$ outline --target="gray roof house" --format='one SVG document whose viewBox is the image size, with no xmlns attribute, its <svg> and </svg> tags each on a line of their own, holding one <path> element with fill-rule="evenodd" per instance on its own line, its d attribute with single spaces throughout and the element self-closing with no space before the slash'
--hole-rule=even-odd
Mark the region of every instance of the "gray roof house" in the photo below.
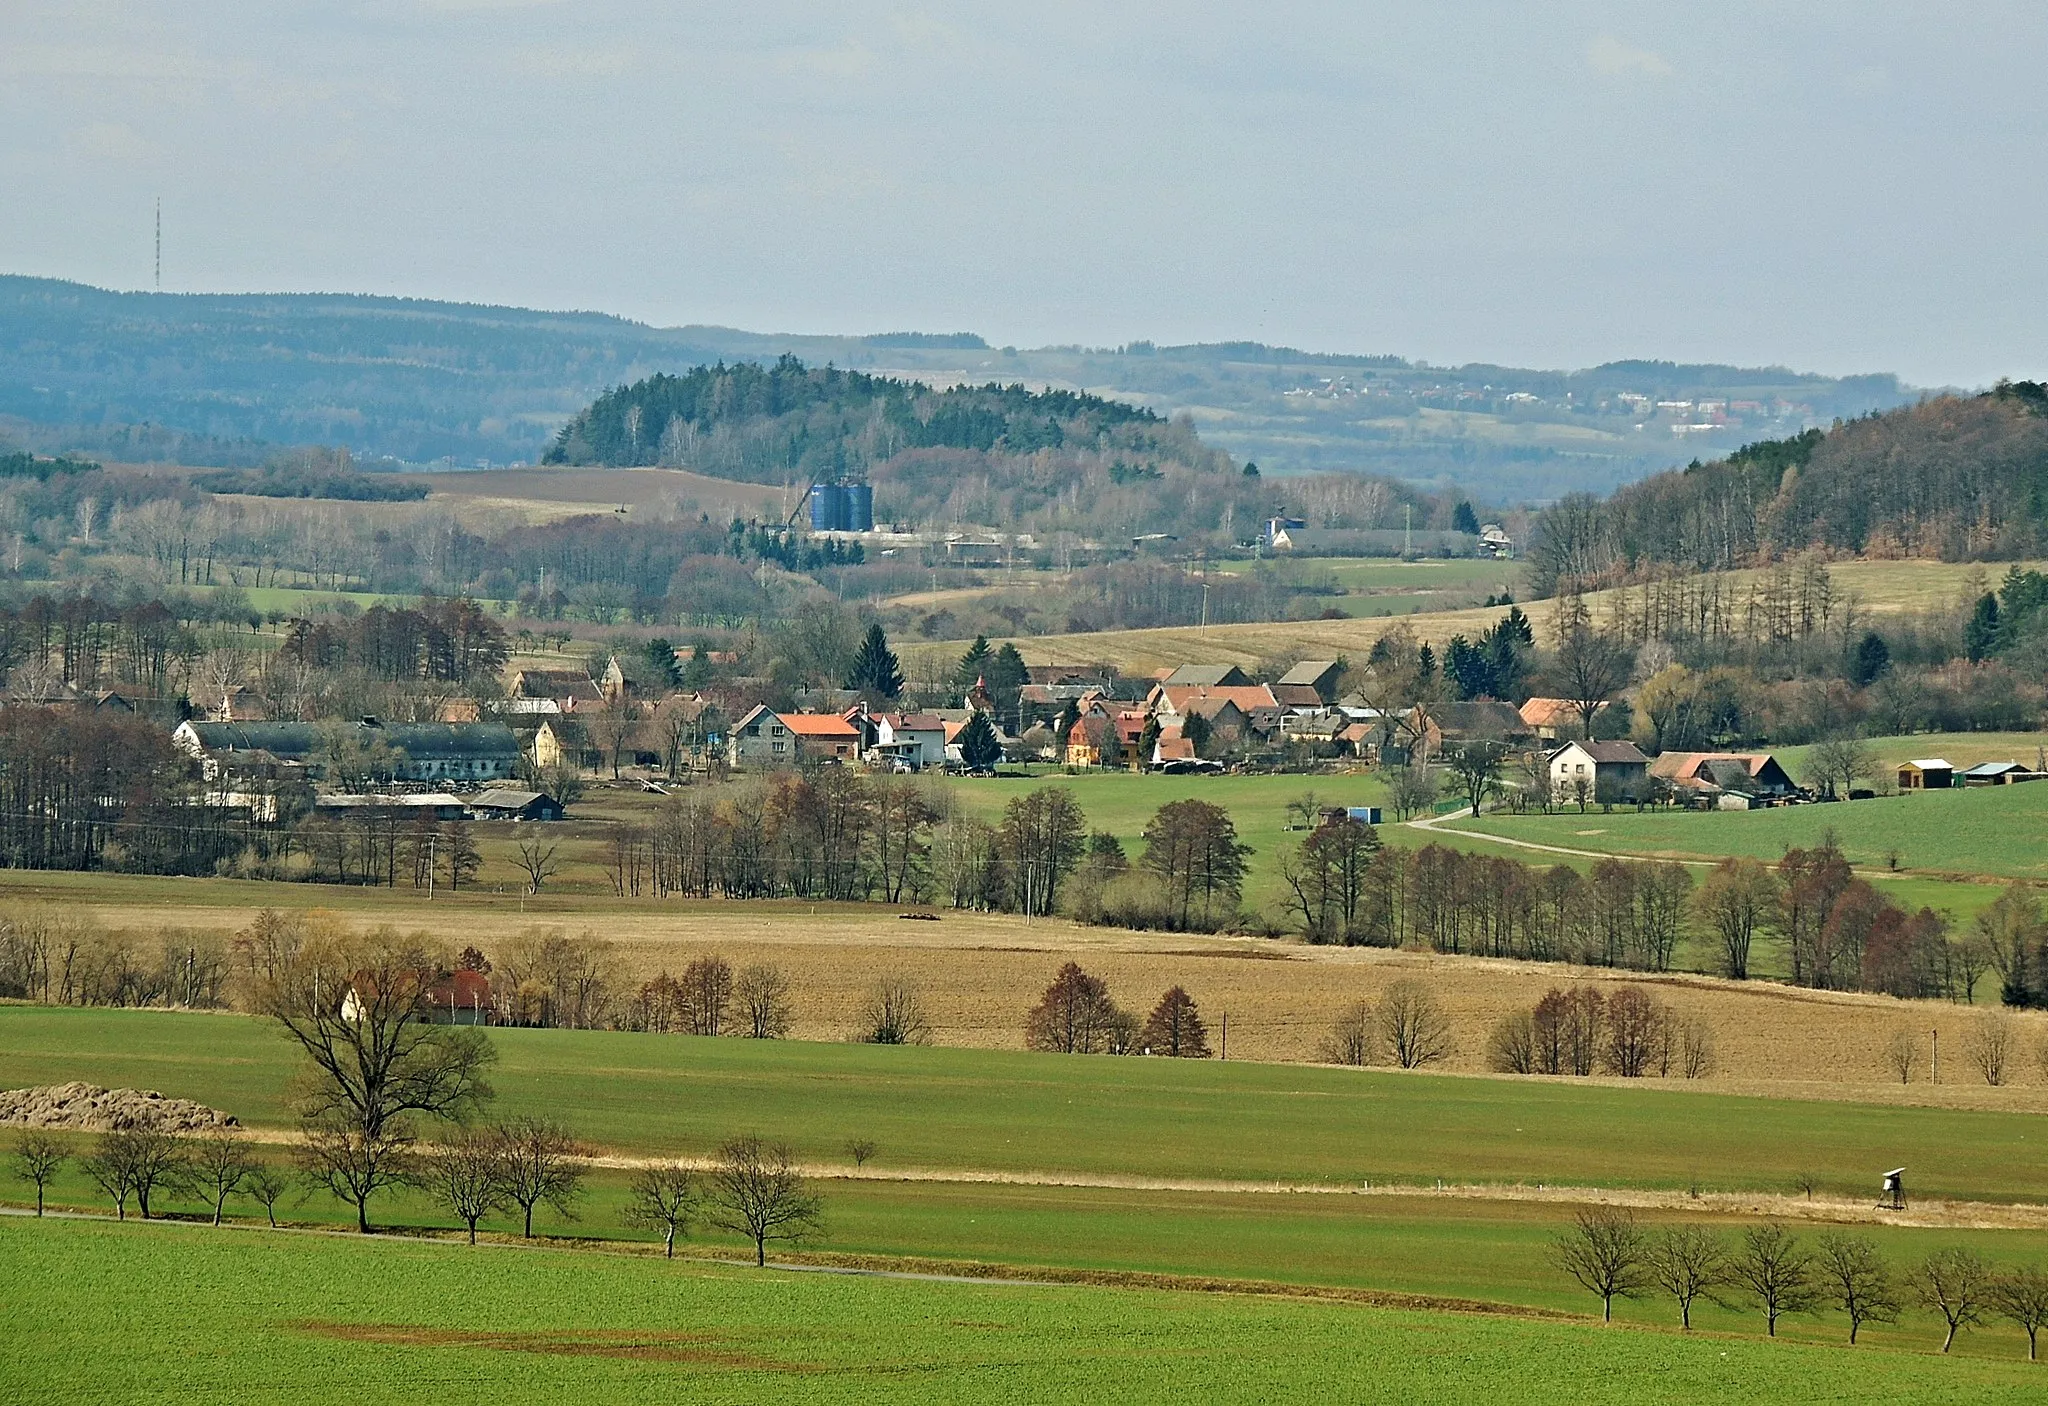
<svg viewBox="0 0 2048 1406">
<path fill-rule="evenodd" d="M 518 739 L 503 723 L 422 723 L 384 724 L 370 718 L 352 722 L 182 723 L 173 733 L 174 743 L 200 761 L 250 751 L 265 751 L 280 761 L 302 763 L 314 776 L 322 773 L 328 760 L 330 739 L 338 727 L 365 746 L 380 740 L 398 756 L 394 777 L 410 781 L 493 781 L 513 776 L 521 757 Z"/>
</svg>

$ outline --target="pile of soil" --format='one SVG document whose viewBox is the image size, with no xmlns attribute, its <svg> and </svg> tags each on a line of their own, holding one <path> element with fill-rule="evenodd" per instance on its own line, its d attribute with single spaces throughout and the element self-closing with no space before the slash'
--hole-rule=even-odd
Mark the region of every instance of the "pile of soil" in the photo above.
<svg viewBox="0 0 2048 1406">
<path fill-rule="evenodd" d="M 101 1131 L 122 1130 L 150 1124 L 169 1133 L 190 1133 L 238 1125 L 235 1116 L 190 1100 L 168 1097 L 154 1090 L 111 1089 L 79 1082 L 57 1085 L 0 1091 L 0 1125 Z"/>
</svg>

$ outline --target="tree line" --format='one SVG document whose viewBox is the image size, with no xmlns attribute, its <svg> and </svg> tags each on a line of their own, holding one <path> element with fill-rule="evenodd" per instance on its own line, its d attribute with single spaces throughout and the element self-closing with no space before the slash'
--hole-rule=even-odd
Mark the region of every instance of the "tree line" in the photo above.
<svg viewBox="0 0 2048 1406">
<path fill-rule="evenodd" d="M 1937 1317 L 1944 1330 L 1942 1353 L 1949 1352 L 1960 1333 L 2002 1317 L 2027 1333 L 2029 1361 L 2037 1359 L 2038 1332 L 2048 1321 L 2048 1271 L 2033 1263 L 1999 1268 L 1972 1249 L 1952 1246 L 1937 1249 L 1903 1269 L 1890 1261 L 1871 1238 L 1840 1230 L 1824 1231 L 1809 1244 L 1774 1220 L 1742 1230 L 1733 1243 L 1710 1226 L 1689 1222 L 1652 1229 L 1641 1224 L 1629 1208 L 1601 1205 L 1579 1210 L 1570 1229 L 1552 1241 L 1552 1262 L 1581 1287 L 1601 1300 L 1603 1320 L 1611 1321 L 1614 1300 L 1660 1293 L 1674 1303 L 1687 1332 L 1695 1305 L 1704 1300 L 1729 1309 L 1761 1312 L 1771 1337 L 1785 1316 L 1838 1312 L 1845 1318 L 1851 1345 L 1866 1325 L 1896 1323 L 1909 1305 L 1918 1305 Z"/>
</svg>

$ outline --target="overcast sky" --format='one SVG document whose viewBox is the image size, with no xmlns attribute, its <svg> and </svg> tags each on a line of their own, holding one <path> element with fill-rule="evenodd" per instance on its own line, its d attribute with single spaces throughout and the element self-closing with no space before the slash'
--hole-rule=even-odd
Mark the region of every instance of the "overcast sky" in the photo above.
<svg viewBox="0 0 2048 1406">
<path fill-rule="evenodd" d="M 2048 374 L 2048 6 L 2034 3 L 1411 4 L 826 4 L 475 0 L 0 0 L 0 270 L 149 287 L 152 200 L 163 196 L 166 290 L 340 290 L 612 311 L 651 321 L 798 331 L 977 330 L 998 344 L 1253 339 L 1319 349 L 1568 367 L 1633 356 L 1897 372 L 1922 385 Z"/>
</svg>

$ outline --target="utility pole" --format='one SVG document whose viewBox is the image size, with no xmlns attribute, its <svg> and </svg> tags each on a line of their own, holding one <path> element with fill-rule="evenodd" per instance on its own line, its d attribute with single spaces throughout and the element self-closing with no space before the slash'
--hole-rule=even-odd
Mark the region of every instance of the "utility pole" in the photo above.
<svg viewBox="0 0 2048 1406">
<path fill-rule="evenodd" d="M 434 894 L 437 865 L 437 848 L 438 834 L 429 834 L 429 860 L 427 901 L 431 902 Z"/>
<path fill-rule="evenodd" d="M 1405 505 L 1404 536 L 1404 556 L 1412 555 L 1412 520 L 1413 506 L 1412 503 Z"/>
<path fill-rule="evenodd" d="M 161 199 L 159 195 L 155 203 L 155 251 L 154 288 L 156 292 L 161 292 Z"/>
</svg>

